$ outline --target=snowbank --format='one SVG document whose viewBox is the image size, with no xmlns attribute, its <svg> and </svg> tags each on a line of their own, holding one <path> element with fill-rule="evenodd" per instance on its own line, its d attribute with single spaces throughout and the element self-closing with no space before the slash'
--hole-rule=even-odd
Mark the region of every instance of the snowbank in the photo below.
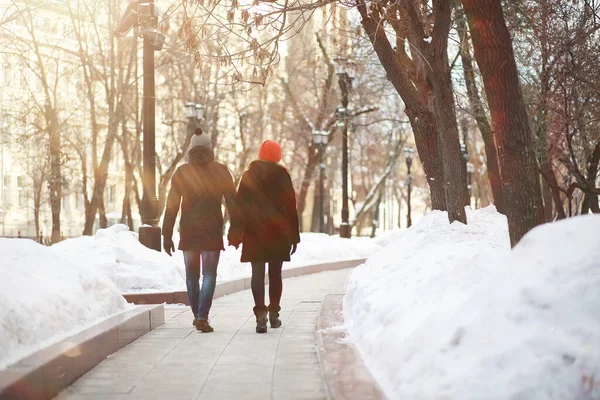
<svg viewBox="0 0 600 400">
<path fill-rule="evenodd" d="M 370 370 L 390 399 L 541 399 L 600 399 L 600 245 L 598 239 L 600 216 L 586 216 L 542 226 L 530 231 L 511 252 L 505 219 L 491 208 L 468 213 L 470 225 L 448 224 L 444 213 L 432 213 L 354 271 L 348 281 L 344 312 L 351 339 L 357 346 Z"/>
<path fill-rule="evenodd" d="M 95 236 L 85 236 L 66 240 L 53 246 L 74 264 L 87 265 L 109 277 L 123 293 L 144 291 L 155 292 L 178 290 L 185 287 L 185 272 L 183 263 L 179 263 L 165 253 L 161 253 L 148 249 L 139 242 L 137 233 L 129 231 L 126 225 L 117 224 L 105 229 L 98 230 Z"/>
<path fill-rule="evenodd" d="M 0 252 L 1 256 L 0 269 L 0 370 L 37 350 L 56 342 L 104 318 L 124 310 L 129 307 L 118 289 L 107 277 L 85 264 L 72 263 L 56 250 L 25 239 L 0 239 Z"/>
<path fill-rule="evenodd" d="M 148 249 L 139 243 L 137 232 L 129 232 L 126 225 L 116 225 L 98 231 L 96 235 L 69 239 L 52 246 L 73 263 L 88 265 L 109 277 L 123 293 L 132 293 L 174 291 L 186 291 L 183 252 L 177 250 L 170 258 L 164 251 L 160 253 Z M 312 233 L 303 233 L 297 252 L 289 263 L 284 263 L 284 268 L 290 268 L 317 263 L 361 258 L 365 258 L 382 247 L 369 238 L 353 238 L 349 241 L 338 237 Z M 241 248 L 237 249 L 227 246 L 220 259 L 217 280 L 222 282 L 251 276 L 250 263 L 240 263 Z M 178 234 L 173 237 L 176 248 L 178 243 Z"/>
</svg>

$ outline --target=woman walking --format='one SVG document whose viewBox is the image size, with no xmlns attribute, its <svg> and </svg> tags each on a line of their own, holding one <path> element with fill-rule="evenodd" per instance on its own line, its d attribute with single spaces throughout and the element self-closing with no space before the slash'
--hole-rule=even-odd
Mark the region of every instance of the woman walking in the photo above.
<svg viewBox="0 0 600 400">
<path fill-rule="evenodd" d="M 243 244 L 241 262 L 251 262 L 252 268 L 251 286 L 255 304 L 254 309 L 257 324 L 256 333 L 267 333 L 267 312 L 271 328 L 279 328 L 282 323 L 279 317 L 282 288 L 282 266 L 284 261 L 290 261 L 290 256 L 296 251 L 297 245 L 300 241 L 298 219 L 295 194 L 290 175 L 286 168 L 279 164 L 283 152 L 277 142 L 267 140 L 260 146 L 259 159 L 251 163 L 248 170 L 243 174 L 236 196 L 236 201 L 238 208 L 238 218 L 232 221 L 232 228 L 229 235 L 229 243 L 237 247 L 241 243 Z M 265 306 L 265 270 L 267 262 L 269 278 L 269 306 Z"/>
</svg>

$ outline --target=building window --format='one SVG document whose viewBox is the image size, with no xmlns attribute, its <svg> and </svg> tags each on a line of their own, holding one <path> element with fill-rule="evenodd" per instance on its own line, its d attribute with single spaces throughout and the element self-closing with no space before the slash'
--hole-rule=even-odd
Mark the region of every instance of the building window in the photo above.
<svg viewBox="0 0 600 400">
<path fill-rule="evenodd" d="M 11 204 L 11 186 L 10 188 L 11 182 L 11 176 L 9 175 L 5 175 L 3 180 L 4 188 L 4 203 L 8 206 L 12 205 Z"/>
<path fill-rule="evenodd" d="M 23 207 L 27 205 L 28 201 L 27 200 L 27 194 L 25 190 L 21 188 L 18 191 L 18 205 L 19 207 Z"/>
<path fill-rule="evenodd" d="M 22 207 L 27 205 L 27 198 L 25 188 L 24 190 L 25 184 L 25 176 L 21 175 L 17 176 L 17 190 L 18 194 L 17 203 L 19 207 Z"/>
</svg>

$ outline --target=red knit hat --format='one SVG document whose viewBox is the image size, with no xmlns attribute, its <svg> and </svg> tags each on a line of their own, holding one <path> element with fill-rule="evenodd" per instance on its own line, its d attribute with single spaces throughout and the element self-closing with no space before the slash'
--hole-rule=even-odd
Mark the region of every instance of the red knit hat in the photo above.
<svg viewBox="0 0 600 400">
<path fill-rule="evenodd" d="M 280 145 L 276 142 L 271 140 L 267 140 L 262 143 L 259 152 L 259 159 L 264 161 L 273 162 L 279 162 L 282 157 L 282 151 Z"/>
</svg>

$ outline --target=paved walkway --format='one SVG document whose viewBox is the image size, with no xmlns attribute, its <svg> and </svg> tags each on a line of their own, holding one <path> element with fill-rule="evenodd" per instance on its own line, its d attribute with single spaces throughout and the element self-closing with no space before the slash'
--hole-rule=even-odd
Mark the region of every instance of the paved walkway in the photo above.
<svg viewBox="0 0 600 400">
<path fill-rule="evenodd" d="M 215 299 L 211 313 L 211 323 L 216 332 L 206 334 L 198 332 L 192 327 L 192 315 L 188 308 L 165 309 L 165 325 L 147 334 L 104 361 L 77 381 L 55 399 L 61 400 L 124 399 L 203 399 L 261 399 L 326 399 L 316 351 L 315 324 L 324 295 L 342 293 L 349 270 L 340 270 L 284 280 L 281 317 L 284 324 L 280 329 L 269 329 L 267 334 L 255 334 L 255 318 L 252 314 L 253 301 L 250 290 Z"/>
</svg>

